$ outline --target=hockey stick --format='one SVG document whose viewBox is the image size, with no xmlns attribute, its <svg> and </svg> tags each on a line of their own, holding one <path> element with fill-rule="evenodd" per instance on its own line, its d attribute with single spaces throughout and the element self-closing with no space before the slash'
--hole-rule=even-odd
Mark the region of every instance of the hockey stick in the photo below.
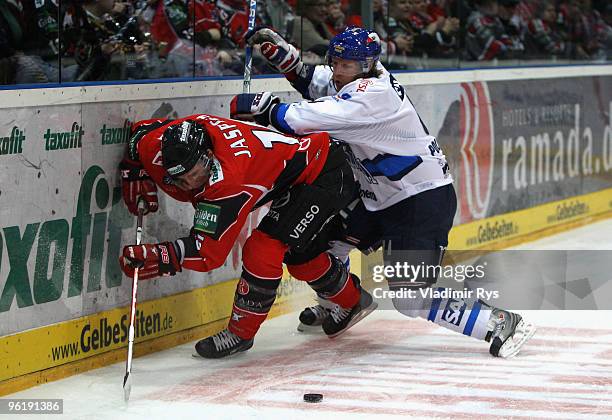
<svg viewBox="0 0 612 420">
<path fill-rule="evenodd" d="M 252 58 L 252 47 L 247 43 L 246 47 L 245 56 L 244 80 L 243 83 L 243 93 L 250 93 L 251 74 Z M 257 0 L 250 0 L 249 9 L 248 32 L 253 30 L 255 26 L 256 10 L 257 4 Z"/>
<path fill-rule="evenodd" d="M 126 370 L 123 384 L 124 396 L 124 401 L 127 403 L 130 397 L 132 381 L 131 372 L 132 364 L 133 348 L 135 333 L 134 325 L 135 321 L 136 302 L 138 278 L 139 269 L 135 267 L 134 271 L 131 302 L 130 317 L 130 323 L 128 337 L 128 350 L 126 364 Z M 136 236 L 136 245 L 140 245 L 142 237 L 144 208 L 144 201 L 139 200 L 138 205 L 138 210 Z"/>
</svg>

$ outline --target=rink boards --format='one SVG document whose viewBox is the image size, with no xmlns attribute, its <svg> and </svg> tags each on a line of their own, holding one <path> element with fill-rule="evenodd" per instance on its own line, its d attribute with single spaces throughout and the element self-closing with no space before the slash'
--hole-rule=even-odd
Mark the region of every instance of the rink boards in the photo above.
<svg viewBox="0 0 612 420">
<path fill-rule="evenodd" d="M 123 359 L 131 280 L 123 277 L 116 262 L 122 245 L 133 241 L 135 221 L 121 202 L 117 165 L 124 151 L 131 125 L 137 120 L 154 117 L 175 117 L 201 112 L 226 116 L 231 91 L 239 91 L 240 80 L 150 85 L 89 87 L 47 89 L 43 97 L 30 91 L 2 92 L 3 119 L 0 123 L 0 333 L 0 394 Z M 416 74 L 397 75 L 431 133 L 436 135 L 449 161 L 460 203 L 449 245 L 456 249 L 495 248 L 611 215 L 612 205 L 612 107 L 610 66 L 600 66 L 595 76 L 567 75 L 570 79 L 522 80 L 499 80 L 501 72 L 448 75 L 446 84 L 414 85 Z M 225 265 L 213 273 L 182 273 L 174 278 L 143 282 L 139 289 L 138 352 L 152 351 L 191 340 L 222 328 L 229 313 L 234 286 L 240 272 L 240 249 L 250 230 L 257 225 L 261 212 L 252 215 Z M 145 241 L 156 242 L 184 235 L 192 224 L 193 210 L 160 196 L 160 212 L 145 219 Z M 310 294 L 295 282 L 285 282 L 277 312 L 287 310 Z M 300 99 L 295 93 L 287 93 L 288 85 L 279 79 L 259 79 L 253 90 L 276 90 L 287 100 Z"/>
</svg>

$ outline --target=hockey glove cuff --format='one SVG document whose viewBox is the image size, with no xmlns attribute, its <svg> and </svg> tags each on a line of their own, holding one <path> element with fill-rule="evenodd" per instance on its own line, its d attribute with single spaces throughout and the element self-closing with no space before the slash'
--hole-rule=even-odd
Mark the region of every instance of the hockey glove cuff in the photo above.
<svg viewBox="0 0 612 420">
<path fill-rule="evenodd" d="M 173 276 L 178 272 L 182 271 L 180 249 L 170 242 L 165 242 L 157 244 L 130 245 L 124 247 L 122 255 L 119 260 L 122 271 L 128 276 L 132 277 L 134 274 L 134 269 L 139 267 L 139 278 L 143 280 L 150 279 L 162 276 Z"/>
<path fill-rule="evenodd" d="M 250 116 L 259 124 L 263 126 L 268 126 L 270 123 L 270 115 L 273 105 L 280 103 L 280 98 L 269 92 L 262 92 L 255 94 L 237 94 L 232 100 L 230 106 L 230 117 L 236 119 L 248 120 Z"/>
</svg>

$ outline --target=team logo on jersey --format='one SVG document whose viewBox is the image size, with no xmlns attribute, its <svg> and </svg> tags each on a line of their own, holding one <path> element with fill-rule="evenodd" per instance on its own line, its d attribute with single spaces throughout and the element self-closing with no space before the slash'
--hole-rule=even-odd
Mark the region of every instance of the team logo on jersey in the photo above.
<svg viewBox="0 0 612 420">
<path fill-rule="evenodd" d="M 483 82 L 461 83 L 462 91 L 460 98 L 460 138 L 461 142 L 460 151 L 461 160 L 460 167 L 460 199 L 461 221 L 465 222 L 486 217 L 492 190 L 494 161 L 494 129 L 491 102 L 487 85 Z"/>
</svg>

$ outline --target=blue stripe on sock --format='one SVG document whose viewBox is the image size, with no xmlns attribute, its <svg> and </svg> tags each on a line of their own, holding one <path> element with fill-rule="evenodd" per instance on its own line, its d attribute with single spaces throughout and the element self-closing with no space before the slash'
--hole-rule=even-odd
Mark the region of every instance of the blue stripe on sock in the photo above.
<svg viewBox="0 0 612 420">
<path fill-rule="evenodd" d="M 430 312 L 428 318 L 429 321 L 435 322 L 436 316 L 440 306 L 442 298 L 434 298 L 431 305 Z M 441 288 L 437 289 L 440 290 Z"/>
<path fill-rule="evenodd" d="M 477 301 L 471 310 L 470 315 L 466 324 L 464 328 L 463 333 L 464 335 L 471 336 L 473 329 L 481 309 L 482 305 L 480 301 Z"/>
</svg>

